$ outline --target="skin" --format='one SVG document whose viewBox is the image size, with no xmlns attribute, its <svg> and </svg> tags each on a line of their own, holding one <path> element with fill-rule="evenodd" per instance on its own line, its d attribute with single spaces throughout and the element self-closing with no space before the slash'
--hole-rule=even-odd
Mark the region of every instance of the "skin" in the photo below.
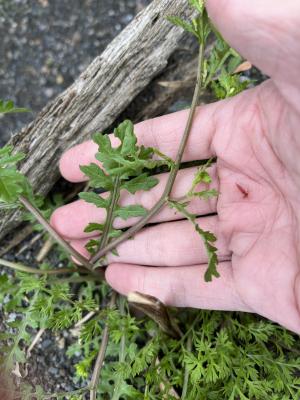
<svg viewBox="0 0 300 400">
<path fill-rule="evenodd" d="M 207 258 L 201 241 L 191 226 L 172 210 L 165 208 L 152 221 L 161 223 L 141 230 L 136 236 L 118 247 L 119 257 L 108 255 L 109 265 L 106 271 L 107 282 L 122 295 L 135 290 L 154 295 L 170 306 L 255 312 L 300 334 L 300 257 L 299 253 L 300 189 L 300 78 L 300 3 L 293 0 L 282 2 L 271 0 L 244 2 L 237 0 L 206 0 L 209 15 L 226 40 L 246 58 L 271 77 L 268 81 L 233 98 L 198 108 L 184 157 L 185 161 L 217 156 L 217 163 L 211 170 L 214 186 L 220 193 L 218 197 L 207 202 L 196 199 L 190 204 L 190 211 L 197 213 L 200 226 L 213 231 L 218 236 L 219 270 L 221 277 L 206 284 L 203 279 Z M 138 143 L 156 147 L 171 157 L 175 156 L 187 117 L 187 112 L 183 111 L 136 124 Z M 84 246 L 88 236 L 82 232 L 89 221 L 104 221 L 103 211 L 81 201 L 77 201 L 55 211 L 50 222 L 82 254 L 87 255 Z M 78 166 L 92 162 L 97 147 L 91 142 L 86 142 L 67 151 L 60 161 L 61 174 L 72 183 L 86 180 Z M 139 203 L 149 208 L 158 199 L 167 177 L 161 174 L 159 185 L 149 192 L 138 193 L 134 196 L 123 193 L 120 200 L 124 204 Z M 184 195 L 189 188 L 195 171 L 190 169 L 180 171 L 172 193 L 174 198 Z M 116 220 L 116 227 L 129 226 L 136 221 L 132 219 L 128 221 Z M 216 212 L 216 215 L 204 216 Z"/>
</svg>

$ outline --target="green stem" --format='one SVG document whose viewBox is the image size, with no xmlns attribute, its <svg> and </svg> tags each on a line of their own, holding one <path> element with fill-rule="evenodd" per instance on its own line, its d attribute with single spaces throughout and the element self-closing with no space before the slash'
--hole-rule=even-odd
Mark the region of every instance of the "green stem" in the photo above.
<svg viewBox="0 0 300 400">
<path fill-rule="evenodd" d="M 130 228 L 119 237 L 109 243 L 101 249 L 92 257 L 91 262 L 93 264 L 102 257 L 109 251 L 118 246 L 119 244 L 128 239 L 145 226 L 153 216 L 157 214 L 167 201 L 172 190 L 175 179 L 178 172 L 184 151 L 191 129 L 202 85 L 202 70 L 204 55 L 204 45 L 200 43 L 199 51 L 197 79 L 192 102 L 186 125 L 179 147 L 176 157 L 174 166 L 171 170 L 169 176 L 166 186 L 162 195 L 156 204 L 148 211 L 147 215 Z"/>
<path fill-rule="evenodd" d="M 204 85 L 205 89 L 208 86 L 216 72 L 222 67 L 227 59 L 232 53 L 230 48 L 224 55 L 217 67 L 213 69 L 211 69 L 209 74 Z"/>
<path fill-rule="evenodd" d="M 70 273 L 78 272 L 78 269 L 73 268 L 73 269 L 69 268 L 65 268 L 48 270 L 43 270 L 26 266 L 22 264 L 9 261 L 8 260 L 0 259 L 0 265 L 2 265 L 18 271 L 41 275 L 56 275 Z"/>
<path fill-rule="evenodd" d="M 102 280 L 102 278 L 99 279 L 97 276 L 91 275 L 82 275 L 80 276 L 71 277 L 67 278 L 51 279 L 50 278 L 49 283 L 55 283 L 59 284 L 64 283 L 77 283 L 96 282 L 101 282 Z"/>
<path fill-rule="evenodd" d="M 44 400 L 50 400 L 54 398 L 66 398 L 66 396 L 70 397 L 69 396 L 82 394 L 88 391 L 89 389 L 89 387 L 84 387 L 86 388 L 83 388 L 68 392 L 57 392 L 52 394 L 48 394 L 42 395 L 41 399 Z"/>
<path fill-rule="evenodd" d="M 93 273 L 95 272 L 91 263 L 84 257 L 74 249 L 70 245 L 70 244 L 63 239 L 54 229 L 43 216 L 37 208 L 25 197 L 21 195 L 19 198 L 20 201 L 23 205 L 37 220 L 46 230 L 53 238 L 56 242 L 62 246 L 65 250 L 77 260 L 88 270 Z"/>
<path fill-rule="evenodd" d="M 108 237 L 110 230 L 111 230 L 114 217 L 114 212 L 119 199 L 120 193 L 120 178 L 118 175 L 115 179 L 114 183 L 114 187 L 110 197 L 110 206 L 107 213 L 107 217 L 105 223 L 104 229 L 101 236 L 99 247 L 99 249 L 101 249 L 106 246 L 109 240 L 109 235 Z"/>
</svg>

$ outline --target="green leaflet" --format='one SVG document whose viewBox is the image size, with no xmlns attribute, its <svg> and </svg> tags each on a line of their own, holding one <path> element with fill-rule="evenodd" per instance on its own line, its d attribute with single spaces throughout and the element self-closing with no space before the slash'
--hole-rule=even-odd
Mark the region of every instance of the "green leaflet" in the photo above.
<svg viewBox="0 0 300 400">
<path fill-rule="evenodd" d="M 111 229 L 108 236 L 110 237 L 108 238 L 115 238 L 119 237 L 122 233 L 122 230 L 112 229 Z"/>
<path fill-rule="evenodd" d="M 189 2 L 190 6 L 196 9 L 199 13 L 200 14 L 202 14 L 204 10 L 204 1 L 202 0 L 189 0 Z"/>
<path fill-rule="evenodd" d="M 11 154 L 13 150 L 13 146 L 9 145 L 6 146 L 0 149 L 0 167 L 5 167 L 11 165 L 9 164 L 15 165 L 15 164 L 23 159 L 24 159 L 25 155 L 24 153 L 18 153 L 14 155 Z"/>
<path fill-rule="evenodd" d="M 209 198 L 218 196 L 218 191 L 215 189 L 211 189 L 209 190 L 205 190 L 198 192 L 193 192 L 192 195 L 195 196 L 199 197 L 205 200 L 208 200 Z"/>
<path fill-rule="evenodd" d="M 114 131 L 114 135 L 120 139 L 121 140 L 120 151 L 122 155 L 131 155 L 131 154 L 136 152 L 137 148 L 136 144 L 137 142 L 136 136 L 135 136 L 132 122 L 128 120 L 124 120 Z"/>
<path fill-rule="evenodd" d="M 200 191 L 194 191 L 197 185 L 201 183 L 206 184 L 206 185 L 212 182 L 212 178 L 207 170 L 211 165 L 213 161 L 213 159 L 209 159 L 205 164 L 200 166 L 197 171 L 195 175 L 193 180 L 192 185 L 187 195 L 191 197 L 195 196 L 203 199 L 204 200 L 208 200 L 209 198 L 218 196 L 218 191 L 215 189 L 208 189 Z"/>
<path fill-rule="evenodd" d="M 17 113 L 25 112 L 29 112 L 30 111 L 29 109 L 16 107 L 15 106 L 12 100 L 9 100 L 5 101 L 0 99 L 0 114 Z"/>
<path fill-rule="evenodd" d="M 18 153 L 12 156 L 13 146 L 6 146 L 0 149 L 0 202 L 8 204 L 18 206 L 18 197 L 22 194 L 27 196 L 32 197 L 31 189 L 28 181 L 26 177 L 16 170 L 16 164 L 24 158 L 24 154 Z"/>
<path fill-rule="evenodd" d="M 94 223 L 90 223 L 85 227 L 84 232 L 88 233 L 96 231 L 101 232 L 102 232 L 104 228 L 104 224 Z"/>
<path fill-rule="evenodd" d="M 208 259 L 208 266 L 205 272 L 204 278 L 206 282 L 211 281 L 213 276 L 218 277 L 220 276 L 217 270 L 218 260 L 216 252 L 217 252 L 217 248 L 212 244 L 217 240 L 214 234 L 208 231 L 204 231 L 204 230 L 200 228 L 196 221 L 196 215 L 189 213 L 186 209 L 188 203 L 182 203 L 175 201 L 169 200 L 168 204 L 170 207 L 175 209 L 181 213 L 193 224 L 196 231 L 201 237 L 203 241 L 207 253 Z"/>
<path fill-rule="evenodd" d="M 95 205 L 96 207 L 101 208 L 106 208 L 109 206 L 109 202 L 108 200 L 103 198 L 99 195 L 93 192 L 83 192 L 79 194 L 80 199 L 81 199 L 87 202 Z"/>
<path fill-rule="evenodd" d="M 95 254 L 96 250 L 98 249 L 100 242 L 100 240 L 95 239 L 91 239 L 86 243 L 85 247 L 87 250 L 91 255 Z"/>
<path fill-rule="evenodd" d="M 84 166 L 80 166 L 80 170 L 89 178 L 89 185 L 94 188 L 102 188 L 106 190 L 111 190 L 113 187 L 113 183 L 111 178 L 107 175 L 105 173 L 99 166 L 93 163 L 89 164 L 91 165 Z"/>
<path fill-rule="evenodd" d="M 238 74 L 231 75 L 227 75 L 229 74 L 223 69 L 217 80 L 212 82 L 211 85 L 216 97 L 219 99 L 223 99 L 234 96 L 239 93 L 246 89 L 249 85 L 250 81 L 245 81 L 241 82 Z"/>
<path fill-rule="evenodd" d="M 204 2 L 200 0 L 190 0 L 189 2 L 191 6 L 198 12 L 198 16 L 189 22 L 184 21 L 184 20 L 177 16 L 172 16 L 166 17 L 170 22 L 182 28 L 186 31 L 193 34 L 198 39 L 199 43 L 205 43 L 210 32 L 211 32 L 211 28 L 207 13 L 204 7 Z"/>
<path fill-rule="evenodd" d="M 4 169 L 0 171 L 0 201 L 7 203 L 17 203 L 19 195 L 23 193 L 25 188 L 24 183 L 24 176 L 17 171 L 13 169 Z"/>
<path fill-rule="evenodd" d="M 114 212 L 114 215 L 123 219 L 126 220 L 132 217 L 136 217 L 143 216 L 147 213 L 147 211 L 143 206 L 139 205 L 128 205 L 130 206 L 117 207 Z"/>
<path fill-rule="evenodd" d="M 185 21 L 179 17 L 175 16 L 170 16 L 166 19 L 173 24 L 182 28 L 186 31 L 191 33 L 196 36 L 197 36 L 197 33 L 191 23 Z"/>
<path fill-rule="evenodd" d="M 148 176 L 146 175 L 148 174 L 144 173 L 130 180 L 123 183 L 122 182 L 121 188 L 126 190 L 132 194 L 140 190 L 145 190 L 145 191 L 149 190 L 158 184 L 158 179 L 152 176 Z"/>
</svg>

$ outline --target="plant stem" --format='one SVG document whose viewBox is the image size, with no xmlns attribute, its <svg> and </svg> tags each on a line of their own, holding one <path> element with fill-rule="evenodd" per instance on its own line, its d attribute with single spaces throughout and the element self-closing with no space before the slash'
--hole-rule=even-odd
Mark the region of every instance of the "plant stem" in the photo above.
<svg viewBox="0 0 300 400">
<path fill-rule="evenodd" d="M 62 398 L 66 396 L 77 395 L 82 394 L 88 391 L 89 389 L 90 388 L 87 387 L 83 388 L 68 392 L 57 392 L 52 394 L 48 394 L 42 395 L 41 399 L 44 400 L 50 400 L 54 398 Z"/>
<path fill-rule="evenodd" d="M 188 388 L 189 376 L 189 370 L 186 366 L 185 368 L 184 377 L 183 387 L 182 389 L 181 400 L 184 400 L 186 397 Z M 192 336 L 191 333 L 188 337 L 187 342 L 187 351 L 191 352 L 192 348 Z"/>
<path fill-rule="evenodd" d="M 84 257 L 74 249 L 70 245 L 70 244 L 63 239 L 54 229 L 43 216 L 37 208 L 25 197 L 21 195 L 19 198 L 20 201 L 24 206 L 37 220 L 47 231 L 51 235 L 55 241 L 63 247 L 68 253 L 74 257 L 88 270 L 94 273 L 93 267 L 91 263 Z"/>
<path fill-rule="evenodd" d="M 103 364 L 108 343 L 109 335 L 109 329 L 107 324 L 106 322 L 103 332 L 101 344 L 97 357 L 92 376 L 90 384 L 90 400 L 96 400 L 97 391 L 97 387 L 99 383 L 99 380 L 100 374 Z M 115 306 L 117 294 L 113 291 L 111 299 L 108 307 L 111 309 Z"/>
<path fill-rule="evenodd" d="M 166 186 L 162 195 L 155 205 L 148 211 L 147 215 L 138 221 L 135 225 L 130 228 L 119 237 L 109 243 L 95 254 L 91 259 L 91 263 L 94 264 L 98 259 L 102 257 L 108 252 L 124 241 L 131 237 L 148 223 L 151 218 L 160 210 L 168 199 L 178 172 L 184 151 L 191 129 L 194 116 L 198 102 L 200 92 L 202 85 L 202 68 L 204 56 L 204 45 L 200 43 L 198 62 L 197 79 L 192 102 L 186 125 L 179 147 L 175 160 L 175 166 L 171 169 Z"/>
<path fill-rule="evenodd" d="M 114 214 L 114 211 L 118 202 L 120 194 L 120 178 L 118 175 L 115 179 L 114 183 L 114 187 L 110 197 L 110 206 L 107 213 L 107 216 L 103 232 L 102 233 L 100 241 L 99 249 L 101 249 L 107 245 L 109 238 L 108 236 L 112 226 Z"/>
<path fill-rule="evenodd" d="M 59 284 L 66 283 L 72 284 L 70 283 L 78 283 L 97 282 L 102 282 L 103 280 L 100 275 L 99 277 L 91 274 L 84 274 L 86 275 L 82 275 L 73 277 L 66 278 L 52 279 L 49 280 L 49 283 L 55 283 Z"/>
<path fill-rule="evenodd" d="M 120 342 L 119 359 L 119 363 L 123 363 L 125 362 L 126 352 L 126 337 L 124 331 L 123 333 Z M 120 396 L 120 389 L 123 381 L 122 377 L 118 377 L 118 379 L 115 385 L 112 400 L 119 400 Z M 119 307 L 120 315 L 124 316 L 125 314 L 125 299 L 123 296 L 119 296 Z"/>
<path fill-rule="evenodd" d="M 11 268 L 15 270 L 34 274 L 43 275 L 54 275 L 78 272 L 78 269 L 64 268 L 59 269 L 43 270 L 26 266 L 22 264 L 9 261 L 8 260 L 0 259 L 0 265 L 2 265 Z"/>
</svg>

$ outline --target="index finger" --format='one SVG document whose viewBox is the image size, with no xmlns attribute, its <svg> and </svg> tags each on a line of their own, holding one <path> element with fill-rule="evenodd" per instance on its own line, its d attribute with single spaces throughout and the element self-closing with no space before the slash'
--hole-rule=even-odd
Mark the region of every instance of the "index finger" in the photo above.
<svg viewBox="0 0 300 400">
<path fill-rule="evenodd" d="M 137 136 L 138 144 L 148 147 L 155 147 L 171 158 L 175 158 L 187 119 L 189 110 L 185 110 L 148 120 L 135 125 L 135 132 Z M 215 129 L 214 128 L 213 116 L 219 103 L 215 103 L 198 108 L 196 111 L 188 142 L 183 157 L 183 161 L 190 161 L 209 158 L 215 155 L 212 149 L 211 143 Z M 80 169 L 80 165 L 85 165 L 95 161 L 95 153 L 97 152 L 98 146 L 93 141 L 87 141 L 68 150 L 64 153 L 60 161 L 60 171 L 64 178 L 72 182 L 78 182 L 86 180 L 86 178 Z M 113 145 L 118 145 L 118 140 L 111 133 L 110 138 Z"/>
</svg>

